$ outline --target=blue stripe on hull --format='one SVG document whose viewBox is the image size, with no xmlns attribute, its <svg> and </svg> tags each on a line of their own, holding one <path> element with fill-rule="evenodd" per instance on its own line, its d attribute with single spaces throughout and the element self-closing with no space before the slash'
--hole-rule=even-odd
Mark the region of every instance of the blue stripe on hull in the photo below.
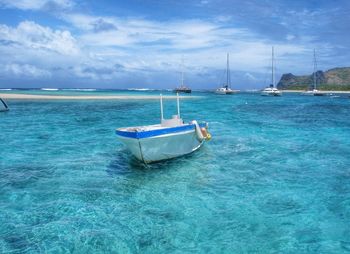
<svg viewBox="0 0 350 254">
<path fill-rule="evenodd" d="M 175 127 L 159 129 L 155 130 L 135 132 L 124 131 L 116 130 L 117 135 L 129 138 L 139 139 L 146 138 L 163 135 L 168 134 L 176 133 L 195 129 L 195 125 L 193 124 L 191 125 L 187 125 Z M 199 123 L 200 127 L 206 127 L 206 123 Z"/>
</svg>

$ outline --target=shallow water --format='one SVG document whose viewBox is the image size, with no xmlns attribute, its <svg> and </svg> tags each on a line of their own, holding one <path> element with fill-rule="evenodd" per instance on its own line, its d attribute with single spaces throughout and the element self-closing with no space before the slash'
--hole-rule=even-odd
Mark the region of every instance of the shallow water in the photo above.
<svg viewBox="0 0 350 254">
<path fill-rule="evenodd" d="M 257 94 L 242 94 L 227 96 L 198 93 L 206 98 L 181 101 L 184 120 L 208 120 L 213 139 L 193 154 L 165 162 L 144 166 L 131 157 L 115 136 L 113 128 L 143 124 L 151 124 L 159 122 L 159 106 L 157 101 L 9 101 L 10 111 L 0 115 L 0 252 L 55 253 L 165 253 L 169 252 L 234 253 L 350 253 L 350 100 L 346 98 L 310 97 L 287 94 L 279 98 L 262 97 Z M 175 112 L 175 101 L 166 101 L 165 108 L 168 117 Z"/>
</svg>

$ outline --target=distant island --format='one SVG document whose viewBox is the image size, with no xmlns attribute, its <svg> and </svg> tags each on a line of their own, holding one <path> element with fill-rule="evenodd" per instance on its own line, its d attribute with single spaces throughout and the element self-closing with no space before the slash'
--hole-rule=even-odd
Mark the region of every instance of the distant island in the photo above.
<svg viewBox="0 0 350 254">
<path fill-rule="evenodd" d="M 335 68 L 325 71 L 326 72 L 320 71 L 316 72 L 317 85 L 317 89 L 321 90 L 336 91 L 350 91 L 350 67 L 343 67 L 339 68 Z M 280 80 L 277 85 L 278 89 L 287 90 L 306 90 L 313 87 L 313 74 L 300 76 L 293 75 L 292 73 L 286 73 L 288 74 L 283 74 Z"/>
</svg>

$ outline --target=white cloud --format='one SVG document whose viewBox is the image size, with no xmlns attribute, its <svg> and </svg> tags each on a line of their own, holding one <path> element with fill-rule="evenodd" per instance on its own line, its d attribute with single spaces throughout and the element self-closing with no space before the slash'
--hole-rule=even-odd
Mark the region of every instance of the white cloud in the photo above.
<svg viewBox="0 0 350 254">
<path fill-rule="evenodd" d="M 239 78 L 243 80 L 259 83 L 260 76 L 255 73 L 265 73 L 270 63 L 271 47 L 271 41 L 261 37 L 249 30 L 234 27 L 217 18 L 210 20 L 183 20 L 157 21 L 140 18 L 123 18 L 104 16 L 96 16 L 76 14 L 61 14 L 61 18 L 72 25 L 75 31 L 80 31 L 74 36 L 67 30 L 56 30 L 43 26 L 31 21 L 23 21 L 15 27 L 0 24 L 0 63 L 15 63 L 19 66 L 6 67 L 7 72 L 20 73 L 20 69 L 27 69 L 29 73 L 39 73 L 43 65 L 53 77 L 77 78 L 75 80 L 113 82 L 120 79 L 132 80 L 137 77 L 145 82 L 164 76 L 164 80 L 174 77 L 172 85 L 178 81 L 182 54 L 185 59 L 185 76 L 191 78 L 202 79 L 203 82 L 217 84 L 219 69 L 226 69 L 226 53 L 230 52 L 230 62 L 231 70 L 242 73 Z M 289 59 L 293 56 L 301 60 L 308 48 L 308 44 L 297 44 L 294 39 L 288 43 L 274 44 L 278 66 L 278 70 L 294 71 L 304 69 L 302 64 L 294 66 Z M 36 66 L 37 71 L 30 71 L 29 67 L 18 67 L 25 65 Z M 42 77 L 48 77 L 48 73 L 42 72 Z M 163 83 L 162 79 L 156 82 Z"/>
<path fill-rule="evenodd" d="M 246 72 L 248 73 L 244 73 L 246 74 L 244 75 L 247 79 L 252 81 L 256 81 L 257 79 L 255 76 L 250 73 Z"/>
<path fill-rule="evenodd" d="M 47 70 L 41 69 L 35 66 L 27 64 L 19 65 L 21 64 L 6 64 L 1 67 L 0 73 L 1 73 L 6 76 L 13 77 L 13 76 L 21 78 L 46 78 L 51 77 L 51 73 Z"/>
<path fill-rule="evenodd" d="M 79 49 L 77 45 L 75 40 L 69 31 L 53 30 L 48 27 L 44 27 L 35 23 L 31 21 L 25 21 L 20 23 L 17 27 L 12 27 L 5 25 L 0 25 L 0 40 L 9 44 L 11 44 L 15 47 L 26 48 L 32 50 L 46 50 L 55 52 L 64 55 L 73 55 L 79 53 Z"/>
<path fill-rule="evenodd" d="M 288 40 L 289 41 L 295 39 L 295 35 L 289 34 L 286 36 L 287 41 Z"/>
<path fill-rule="evenodd" d="M 216 18 L 217 21 L 222 22 L 228 22 L 232 20 L 232 16 L 222 15 L 218 16 Z"/>
<path fill-rule="evenodd" d="M 254 39 L 249 30 L 223 26 L 222 21 L 217 20 L 214 22 L 199 20 L 177 20 L 164 22 L 154 21 L 137 18 L 128 18 L 122 19 L 115 17 L 110 17 L 92 16 L 80 14 L 66 14 L 61 17 L 77 28 L 84 31 L 80 38 L 85 45 L 96 46 L 115 46 L 132 48 L 133 47 L 144 47 L 151 48 L 166 49 L 174 51 L 215 47 L 220 47 L 230 44 L 235 40 L 240 39 Z M 102 23 L 111 28 L 107 30 L 96 31 L 96 22 Z"/>
<path fill-rule="evenodd" d="M 76 40 L 68 30 L 54 30 L 48 27 L 43 26 L 31 21 L 23 21 L 15 27 L 4 25 L 0 25 L 0 68 L 0 72 L 2 77 L 16 78 L 21 79 L 25 78 L 34 79 L 45 79 L 57 75 L 63 77 L 72 75 L 70 68 L 79 65 L 89 57 L 87 53 L 81 51 Z"/>
<path fill-rule="evenodd" d="M 95 16 L 80 14 L 65 14 L 62 18 L 77 28 L 81 30 L 81 35 L 77 38 L 81 46 L 89 50 L 90 61 L 84 64 L 96 64 L 96 60 L 100 65 L 110 66 L 118 61 L 122 62 L 127 73 L 142 72 L 146 75 L 161 71 L 171 73 L 178 73 L 180 69 L 181 55 L 185 55 L 186 72 L 190 75 L 197 75 L 201 76 L 208 75 L 208 70 L 225 69 L 226 52 L 231 53 L 231 70 L 252 73 L 265 73 L 270 62 L 271 44 L 265 39 L 260 37 L 248 30 L 227 26 L 225 19 L 203 20 L 172 20 L 163 22 L 138 18 L 126 18 Z M 279 69 L 283 69 L 285 65 L 290 63 L 283 61 L 285 54 L 303 54 L 306 46 L 290 43 L 275 44 L 276 54 L 280 61 Z M 88 72 L 83 67 L 74 71 L 79 77 L 89 77 L 94 79 L 107 78 L 107 74 L 98 74 L 94 72 Z M 109 29 L 96 30 L 95 23 L 106 24 Z M 248 76 L 252 80 L 253 76 Z"/>
<path fill-rule="evenodd" d="M 23 10 L 37 10 L 51 8 L 67 9 L 71 9 L 74 5 L 74 2 L 70 0 L 18 0 L 12 1 L 14 0 L 0 0 L 0 7 L 9 8 L 15 8 Z"/>
</svg>

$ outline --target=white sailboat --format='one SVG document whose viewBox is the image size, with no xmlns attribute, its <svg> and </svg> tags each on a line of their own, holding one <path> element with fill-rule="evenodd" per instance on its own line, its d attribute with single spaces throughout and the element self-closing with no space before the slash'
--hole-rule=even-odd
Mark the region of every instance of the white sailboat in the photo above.
<svg viewBox="0 0 350 254">
<path fill-rule="evenodd" d="M 172 119 L 164 119 L 163 114 L 163 105 L 162 94 L 160 97 L 161 120 L 160 124 L 142 126 L 119 128 L 116 131 L 117 136 L 121 142 L 123 142 L 134 156 L 139 160 L 145 163 L 149 163 L 169 159 L 191 153 L 199 149 L 206 140 L 210 140 L 211 136 L 208 131 L 208 125 L 206 122 L 200 123 L 193 121 L 185 124 L 180 115 L 179 97 L 177 93 L 177 115 L 173 115 Z"/>
<path fill-rule="evenodd" d="M 175 88 L 173 91 L 177 93 L 190 93 L 192 92 L 191 88 L 190 88 L 184 84 L 184 62 L 182 57 L 181 68 L 181 82 L 180 86 Z"/>
<path fill-rule="evenodd" d="M 221 87 L 217 89 L 216 89 L 215 93 L 224 95 L 229 94 L 234 94 L 239 92 L 239 90 L 235 90 L 231 89 L 230 68 L 229 70 L 229 53 L 227 53 L 227 60 L 226 77 L 226 83 Z"/>
<path fill-rule="evenodd" d="M 322 96 L 326 95 L 326 94 L 318 90 L 317 89 L 317 75 L 316 77 L 317 68 L 316 53 L 314 48 L 313 63 L 314 61 L 313 78 L 313 89 L 311 90 L 306 91 L 302 93 L 303 95 L 318 96 Z"/>
<path fill-rule="evenodd" d="M 282 92 L 276 88 L 275 83 L 274 63 L 274 47 L 272 47 L 272 71 L 271 80 L 272 82 L 269 87 L 266 88 L 261 91 L 261 95 L 264 96 L 281 96 L 282 94 Z"/>
</svg>

